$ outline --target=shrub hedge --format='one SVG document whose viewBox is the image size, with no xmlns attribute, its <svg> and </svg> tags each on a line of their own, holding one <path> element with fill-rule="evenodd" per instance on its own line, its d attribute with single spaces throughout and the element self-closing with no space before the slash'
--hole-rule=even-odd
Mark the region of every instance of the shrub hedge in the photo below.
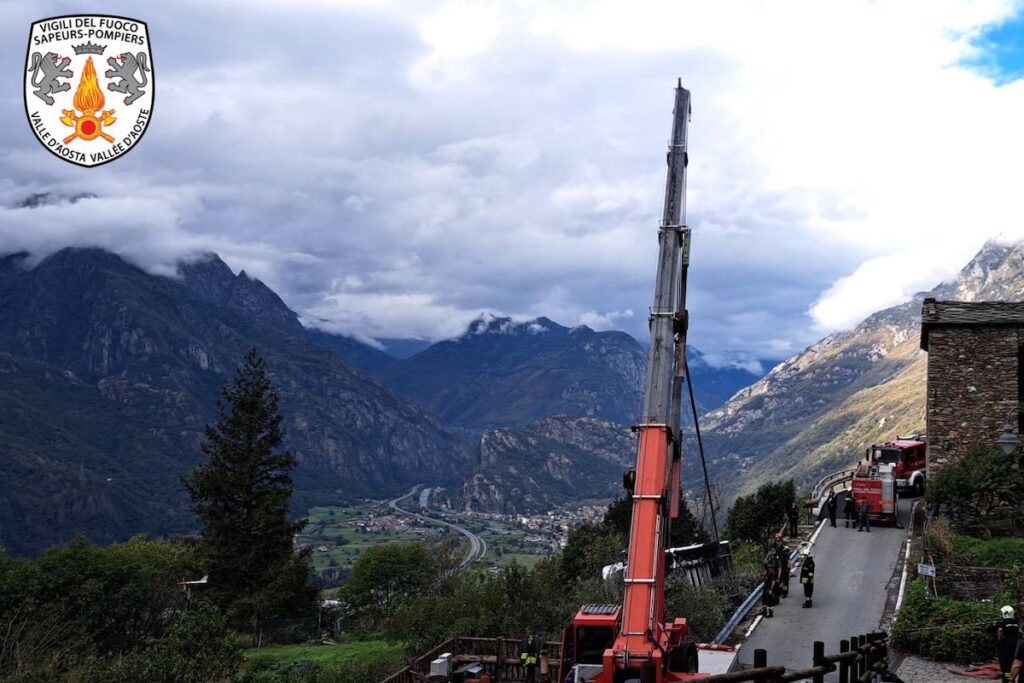
<svg viewBox="0 0 1024 683">
<path fill-rule="evenodd" d="M 950 661 L 965 664 L 972 662 L 991 660 L 995 654 L 995 625 L 998 615 L 996 606 L 1004 603 L 1008 596 L 999 596 L 994 603 L 986 603 L 956 600 L 927 594 L 924 578 L 917 578 L 909 585 L 902 608 L 892 632 L 894 647 L 905 652 L 914 653 L 942 661 Z"/>
<path fill-rule="evenodd" d="M 1024 538 L 1011 538 L 1011 537 L 984 539 L 967 536 L 958 536 L 954 542 L 954 551 L 966 564 L 980 566 L 999 567 L 1011 569 L 1016 565 L 1024 565 Z"/>
</svg>

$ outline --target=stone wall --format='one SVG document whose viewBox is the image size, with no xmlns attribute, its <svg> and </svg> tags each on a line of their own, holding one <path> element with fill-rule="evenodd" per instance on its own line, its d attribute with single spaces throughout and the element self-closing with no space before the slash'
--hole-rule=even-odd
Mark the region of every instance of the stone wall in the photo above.
<svg viewBox="0 0 1024 683">
<path fill-rule="evenodd" d="M 937 570 L 938 575 L 935 580 L 936 592 L 941 595 L 961 600 L 978 600 L 993 599 L 1006 587 L 1008 582 L 1016 578 L 1012 570 L 992 567 L 979 567 L 952 565 L 940 565 Z M 1019 584 L 1015 592 L 1019 593 Z M 1015 580 L 1015 585 L 1020 583 Z"/>
<path fill-rule="evenodd" d="M 970 447 L 977 444 L 993 444 L 1000 435 L 1008 413 L 1018 408 L 1018 347 L 1022 340 L 1022 329 L 1015 327 L 936 326 L 929 330 L 928 346 L 927 394 L 928 477 L 934 477 L 943 466 L 963 456 Z M 1019 435 L 1019 426 L 1015 420 L 1014 429 Z"/>
</svg>

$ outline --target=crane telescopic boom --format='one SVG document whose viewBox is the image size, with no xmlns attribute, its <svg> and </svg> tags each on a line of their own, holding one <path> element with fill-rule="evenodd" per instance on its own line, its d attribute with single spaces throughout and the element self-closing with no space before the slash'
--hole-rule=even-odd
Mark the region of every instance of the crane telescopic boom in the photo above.
<svg viewBox="0 0 1024 683">
<path fill-rule="evenodd" d="M 687 164 L 687 127 L 690 111 L 690 93 L 679 83 L 676 89 L 672 133 L 667 157 L 668 167 L 663 217 L 659 229 L 659 256 L 653 303 L 650 312 L 651 343 L 648 360 L 642 420 L 638 427 L 639 443 L 633 498 L 632 515 L 621 627 L 613 648 L 606 655 L 606 671 L 610 663 L 615 670 L 653 669 L 652 673 L 663 671 L 670 662 L 662 661 L 687 636 L 685 620 L 664 624 L 664 601 L 665 559 L 670 519 L 677 516 L 681 476 L 680 419 L 687 323 L 685 296 L 690 231 L 685 225 L 685 196 Z"/>
<path fill-rule="evenodd" d="M 677 618 L 666 624 L 664 616 L 666 561 L 670 519 L 678 516 L 681 480 L 681 392 L 686 370 L 685 355 L 688 318 L 685 306 L 690 233 L 685 224 L 685 199 L 687 164 L 687 128 L 690 112 L 690 93 L 679 82 L 676 87 L 672 131 L 667 158 L 668 167 L 663 215 L 658 230 L 659 254 L 653 302 L 650 312 L 650 345 L 641 419 L 636 429 L 639 435 L 637 463 L 624 482 L 632 499 L 632 514 L 627 558 L 624 576 L 625 592 L 622 605 L 583 605 L 563 637 L 563 662 L 575 666 L 575 671 L 590 683 L 667 683 L 704 677 L 697 672 L 697 648 L 689 639 L 689 628 L 685 619 Z"/>
</svg>

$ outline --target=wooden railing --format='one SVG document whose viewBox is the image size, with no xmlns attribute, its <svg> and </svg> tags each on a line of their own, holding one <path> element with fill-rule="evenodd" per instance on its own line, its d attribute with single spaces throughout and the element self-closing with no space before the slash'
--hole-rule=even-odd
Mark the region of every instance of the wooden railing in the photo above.
<svg viewBox="0 0 1024 683">
<path fill-rule="evenodd" d="M 448 640 L 425 653 L 401 670 L 386 679 L 381 683 L 423 683 L 429 679 L 430 663 L 444 653 L 451 653 L 453 657 L 453 669 L 468 663 L 481 663 L 495 683 L 525 680 L 525 674 L 520 659 L 522 638 L 494 638 L 456 637 Z M 548 660 L 555 669 L 561 654 L 561 643 L 545 643 L 544 651 L 548 653 Z"/>
<path fill-rule="evenodd" d="M 701 678 L 708 683 L 789 683 L 800 681 L 824 682 L 824 676 L 837 672 L 840 683 L 869 683 L 879 680 L 901 683 L 901 679 L 888 670 L 888 636 L 883 631 L 846 638 L 840 642 L 838 654 L 825 655 L 825 642 L 814 641 L 810 666 L 796 672 L 779 665 L 768 665 L 768 655 L 765 650 L 758 649 L 753 652 L 754 668 Z M 430 662 L 443 652 L 451 652 L 457 665 L 473 662 L 482 662 L 490 674 L 492 681 L 524 681 L 524 672 L 519 664 L 520 640 L 501 638 L 453 638 L 420 657 L 407 667 L 381 683 L 425 683 L 428 679 Z M 560 645 L 554 644 L 545 648 L 552 663 L 556 662 L 560 653 Z"/>
</svg>

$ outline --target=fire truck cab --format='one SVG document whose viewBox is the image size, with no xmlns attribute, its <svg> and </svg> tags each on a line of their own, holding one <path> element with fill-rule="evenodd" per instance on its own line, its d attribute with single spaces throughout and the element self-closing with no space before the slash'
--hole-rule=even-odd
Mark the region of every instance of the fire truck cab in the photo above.
<svg viewBox="0 0 1024 683">
<path fill-rule="evenodd" d="M 916 497 L 924 494 L 926 475 L 926 444 L 922 435 L 913 435 L 874 445 L 867 452 L 868 461 L 876 466 L 890 469 L 898 490 L 911 490 Z"/>
</svg>

